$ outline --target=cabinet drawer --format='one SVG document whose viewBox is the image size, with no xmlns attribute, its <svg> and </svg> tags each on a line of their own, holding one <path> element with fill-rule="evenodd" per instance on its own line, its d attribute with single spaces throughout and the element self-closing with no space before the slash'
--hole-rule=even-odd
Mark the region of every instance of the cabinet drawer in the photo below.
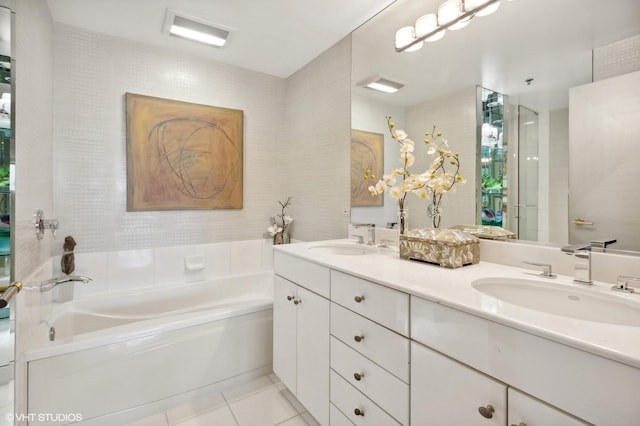
<svg viewBox="0 0 640 426">
<path fill-rule="evenodd" d="M 311 291 L 328 298 L 330 294 L 330 269 L 324 266 L 280 252 L 274 251 L 274 272 L 278 275 L 287 279 Z"/>
<path fill-rule="evenodd" d="M 353 423 L 337 408 L 332 404 L 330 404 L 330 426 L 353 426 Z"/>
<path fill-rule="evenodd" d="M 584 426 L 588 425 L 586 423 L 526 394 L 520 392 L 512 388 L 508 388 L 508 425 L 514 424 L 516 425 L 524 423 L 531 426 L 540 425 Z"/>
<path fill-rule="evenodd" d="M 379 366 L 332 336 L 331 341 L 331 368 L 352 385 L 368 397 L 403 424 L 409 424 L 409 386 Z"/>
<path fill-rule="evenodd" d="M 401 425 L 368 398 L 347 382 L 334 371 L 331 371 L 331 401 L 350 421 L 356 425 L 370 425 L 374 426 L 389 425 Z M 357 409 L 363 415 L 356 415 Z"/>
<path fill-rule="evenodd" d="M 384 368 L 406 383 L 409 383 L 409 340 L 402 336 L 337 304 L 331 302 L 331 334 Z"/>
<path fill-rule="evenodd" d="M 393 289 L 350 275 L 331 269 L 331 299 L 335 302 L 407 337 L 409 329 L 409 295 Z"/>
</svg>

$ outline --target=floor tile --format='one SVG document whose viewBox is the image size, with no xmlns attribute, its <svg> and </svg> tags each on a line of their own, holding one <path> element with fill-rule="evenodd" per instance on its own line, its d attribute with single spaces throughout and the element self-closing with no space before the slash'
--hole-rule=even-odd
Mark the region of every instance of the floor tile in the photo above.
<svg viewBox="0 0 640 426">
<path fill-rule="evenodd" d="M 308 426 L 308 424 L 301 415 L 299 415 L 278 424 L 277 426 Z"/>
<path fill-rule="evenodd" d="M 267 376 L 263 376 L 245 384 L 236 387 L 230 390 L 222 393 L 227 403 L 229 403 L 244 398 L 265 390 L 273 386 L 273 382 Z"/>
<path fill-rule="evenodd" d="M 163 412 L 129 423 L 129 426 L 167 426 L 168 424 L 165 413 Z"/>
<path fill-rule="evenodd" d="M 295 416 L 298 414 L 296 410 L 274 385 L 263 391 L 231 403 L 229 405 L 240 426 L 256 426 L 275 425 Z"/>
<path fill-rule="evenodd" d="M 166 412 L 169 425 L 173 425 L 184 421 L 202 414 L 217 409 L 227 404 L 220 393 L 214 393 L 216 394 L 207 395 L 173 408 Z"/>
<path fill-rule="evenodd" d="M 228 406 L 224 405 L 224 406 L 191 419 L 181 423 L 177 423 L 176 426 L 239 426 L 234 417 L 234 416 Z"/>
</svg>

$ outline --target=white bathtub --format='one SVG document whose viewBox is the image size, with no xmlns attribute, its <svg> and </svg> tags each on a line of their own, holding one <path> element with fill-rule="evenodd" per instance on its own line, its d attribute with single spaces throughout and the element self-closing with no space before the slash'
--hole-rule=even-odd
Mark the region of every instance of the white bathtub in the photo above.
<svg viewBox="0 0 640 426">
<path fill-rule="evenodd" d="M 42 338 L 40 347 L 25 354 L 28 367 L 28 413 L 75 413 L 81 416 L 84 424 L 97 425 L 123 424 L 135 417 L 160 410 L 184 399 L 225 387 L 270 372 L 272 360 L 272 295 L 273 273 L 266 272 L 144 291 L 114 294 L 108 296 L 64 303 L 42 322 Z M 55 328 L 55 341 L 49 341 L 50 328 Z M 50 424 L 67 424 L 56 420 Z"/>
</svg>

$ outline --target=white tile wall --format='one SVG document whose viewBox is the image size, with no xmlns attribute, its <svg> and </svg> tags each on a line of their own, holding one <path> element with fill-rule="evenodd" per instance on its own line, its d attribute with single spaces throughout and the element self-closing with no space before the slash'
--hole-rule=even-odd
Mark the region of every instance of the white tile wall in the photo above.
<svg viewBox="0 0 640 426">
<path fill-rule="evenodd" d="M 349 35 L 287 79 L 285 117 L 281 125 L 284 137 L 283 143 L 279 145 L 277 167 L 280 182 L 277 197 L 282 201 L 289 195 L 294 196 L 291 213 L 294 217 L 293 237 L 302 240 L 332 239 L 345 237 L 350 217 L 342 215 L 342 209 L 350 207 L 350 140 L 351 118 L 350 103 L 351 39 Z"/>
<path fill-rule="evenodd" d="M 445 195 L 441 205 L 443 211 L 441 227 L 448 227 L 458 224 L 475 224 L 476 220 L 476 150 L 476 87 L 472 86 L 438 99 L 408 108 L 406 112 L 406 130 L 409 135 L 416 143 L 416 162 L 412 169 L 422 171 L 427 169 L 433 157 L 428 156 L 424 151 L 424 133 L 431 130 L 433 125 L 437 125 L 438 130 L 442 131 L 449 144 L 451 150 L 460 153 L 461 173 L 467 182 L 462 185 L 456 185 L 456 192 Z M 410 227 L 424 227 L 431 226 L 426 211 L 427 203 L 413 196 L 408 196 Z"/>
<path fill-rule="evenodd" d="M 51 70 L 53 66 L 53 46 L 51 38 L 52 22 L 45 0 L 35 0 L 24 2 L 16 2 L 15 27 L 15 51 L 13 55 L 15 62 L 15 73 L 18 77 L 14 79 L 15 103 L 16 175 L 16 191 L 19 195 L 15 201 L 15 215 L 11 219 L 16 228 L 12 232 L 15 243 L 15 278 L 22 278 L 51 256 L 51 237 L 39 242 L 34 236 L 32 221 L 36 209 L 42 209 L 49 218 L 53 214 L 52 177 L 52 158 L 51 141 L 53 124 L 51 110 L 53 91 L 53 82 L 51 78 Z"/>
<path fill-rule="evenodd" d="M 596 81 L 640 70 L 640 34 L 593 50 L 593 80 Z"/>
<path fill-rule="evenodd" d="M 55 214 L 60 222 L 60 234 L 75 236 L 80 252 L 125 250 L 261 238 L 266 236 L 266 229 L 277 205 L 276 178 L 278 171 L 275 166 L 277 145 L 283 143 L 280 137 L 283 121 L 285 80 L 157 47 L 141 44 L 56 23 L 54 27 L 55 60 L 53 65 L 55 84 L 53 104 L 54 118 L 54 152 L 53 189 Z M 190 102 L 244 110 L 244 206 L 243 210 L 134 212 L 126 212 L 126 143 L 124 97 L 125 92 L 136 93 Z M 61 253 L 61 242 L 55 242 L 55 253 Z"/>
</svg>

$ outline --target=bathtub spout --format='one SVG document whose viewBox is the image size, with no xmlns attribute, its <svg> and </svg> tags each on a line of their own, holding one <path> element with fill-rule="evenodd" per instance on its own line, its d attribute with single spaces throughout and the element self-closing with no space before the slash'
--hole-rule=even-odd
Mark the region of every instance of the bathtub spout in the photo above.
<svg viewBox="0 0 640 426">
<path fill-rule="evenodd" d="M 59 285 L 70 282 L 79 282 L 88 283 L 93 280 L 89 277 L 76 275 L 66 275 L 59 277 L 50 279 L 42 282 L 41 284 L 40 291 L 42 292 L 50 290 Z"/>
</svg>

